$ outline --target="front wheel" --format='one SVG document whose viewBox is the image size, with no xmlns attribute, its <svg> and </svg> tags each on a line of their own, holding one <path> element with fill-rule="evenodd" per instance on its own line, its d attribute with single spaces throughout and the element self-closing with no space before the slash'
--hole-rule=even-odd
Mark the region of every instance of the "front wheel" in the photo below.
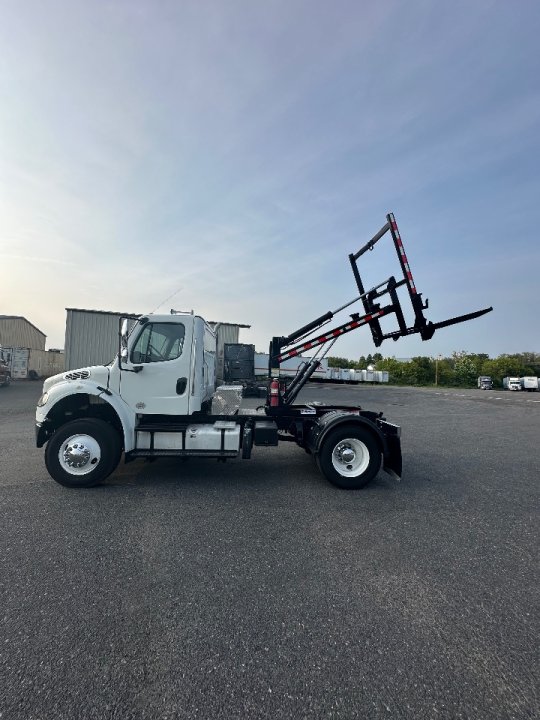
<svg viewBox="0 0 540 720">
<path fill-rule="evenodd" d="M 373 433 L 363 428 L 352 425 L 347 425 L 335 429 L 325 438 L 318 454 L 318 464 L 325 477 L 333 484 L 343 489 L 360 489 L 369 483 L 379 471 L 381 464 L 381 450 L 377 440 Z"/>
<path fill-rule="evenodd" d="M 121 442 L 117 431 L 109 424 L 101 420 L 91 418 L 84 420 L 74 420 L 59 428 L 48 442 L 45 452 L 45 461 L 48 472 L 55 481 L 66 487 L 81 488 L 93 487 L 110 475 L 118 464 L 121 453 Z"/>
</svg>

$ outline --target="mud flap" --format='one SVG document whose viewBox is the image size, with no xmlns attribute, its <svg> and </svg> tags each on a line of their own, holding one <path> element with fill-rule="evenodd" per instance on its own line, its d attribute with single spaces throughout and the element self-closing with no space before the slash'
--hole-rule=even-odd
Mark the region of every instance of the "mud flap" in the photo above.
<svg viewBox="0 0 540 720">
<path fill-rule="evenodd" d="M 401 431 L 401 427 L 383 420 L 378 420 L 377 424 L 384 436 L 386 447 L 383 458 L 383 469 L 395 479 L 398 481 L 401 479 L 402 471 L 402 461 L 400 437 Z"/>
<path fill-rule="evenodd" d="M 400 438 L 396 436 L 387 436 L 386 437 L 388 452 L 384 454 L 383 465 L 384 471 L 391 475 L 395 480 L 400 481 L 402 473 L 402 460 Z"/>
</svg>

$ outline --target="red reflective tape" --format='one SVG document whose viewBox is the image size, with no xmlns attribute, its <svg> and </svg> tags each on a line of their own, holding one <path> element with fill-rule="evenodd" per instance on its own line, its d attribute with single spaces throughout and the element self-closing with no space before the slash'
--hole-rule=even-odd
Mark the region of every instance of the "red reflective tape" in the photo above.
<svg viewBox="0 0 540 720">
<path fill-rule="evenodd" d="M 407 277 L 408 279 L 410 284 L 410 288 L 412 292 L 416 293 L 416 291 L 414 281 L 411 273 L 409 272 L 407 273 Z"/>
<path fill-rule="evenodd" d="M 303 348 L 304 350 L 308 350 L 312 348 L 313 346 L 312 342 L 309 342 L 305 344 L 304 343 Z"/>
<path fill-rule="evenodd" d="M 292 350 L 288 352 L 288 357 L 293 357 L 297 355 L 298 353 L 298 351 L 296 350 Z"/>
</svg>

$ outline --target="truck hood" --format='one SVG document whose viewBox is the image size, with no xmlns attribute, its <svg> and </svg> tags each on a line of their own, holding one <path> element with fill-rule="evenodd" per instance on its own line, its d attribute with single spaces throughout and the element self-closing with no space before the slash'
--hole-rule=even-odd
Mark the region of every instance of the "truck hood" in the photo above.
<svg viewBox="0 0 540 720">
<path fill-rule="evenodd" d="M 92 366 L 90 367 L 72 370 L 59 374 L 53 376 L 45 380 L 43 386 L 43 392 L 49 391 L 52 386 L 62 382 L 79 382 L 89 380 L 95 384 L 107 387 L 109 379 L 109 368 L 104 366 Z"/>
</svg>

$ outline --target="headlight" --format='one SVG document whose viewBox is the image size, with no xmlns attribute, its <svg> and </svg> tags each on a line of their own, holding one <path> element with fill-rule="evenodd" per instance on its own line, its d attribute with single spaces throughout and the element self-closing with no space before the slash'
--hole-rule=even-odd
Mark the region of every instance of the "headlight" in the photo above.
<svg viewBox="0 0 540 720">
<path fill-rule="evenodd" d="M 50 393 L 46 392 L 42 394 L 37 403 L 37 406 L 40 407 L 44 406 L 47 402 L 48 400 L 49 394 Z"/>
</svg>

